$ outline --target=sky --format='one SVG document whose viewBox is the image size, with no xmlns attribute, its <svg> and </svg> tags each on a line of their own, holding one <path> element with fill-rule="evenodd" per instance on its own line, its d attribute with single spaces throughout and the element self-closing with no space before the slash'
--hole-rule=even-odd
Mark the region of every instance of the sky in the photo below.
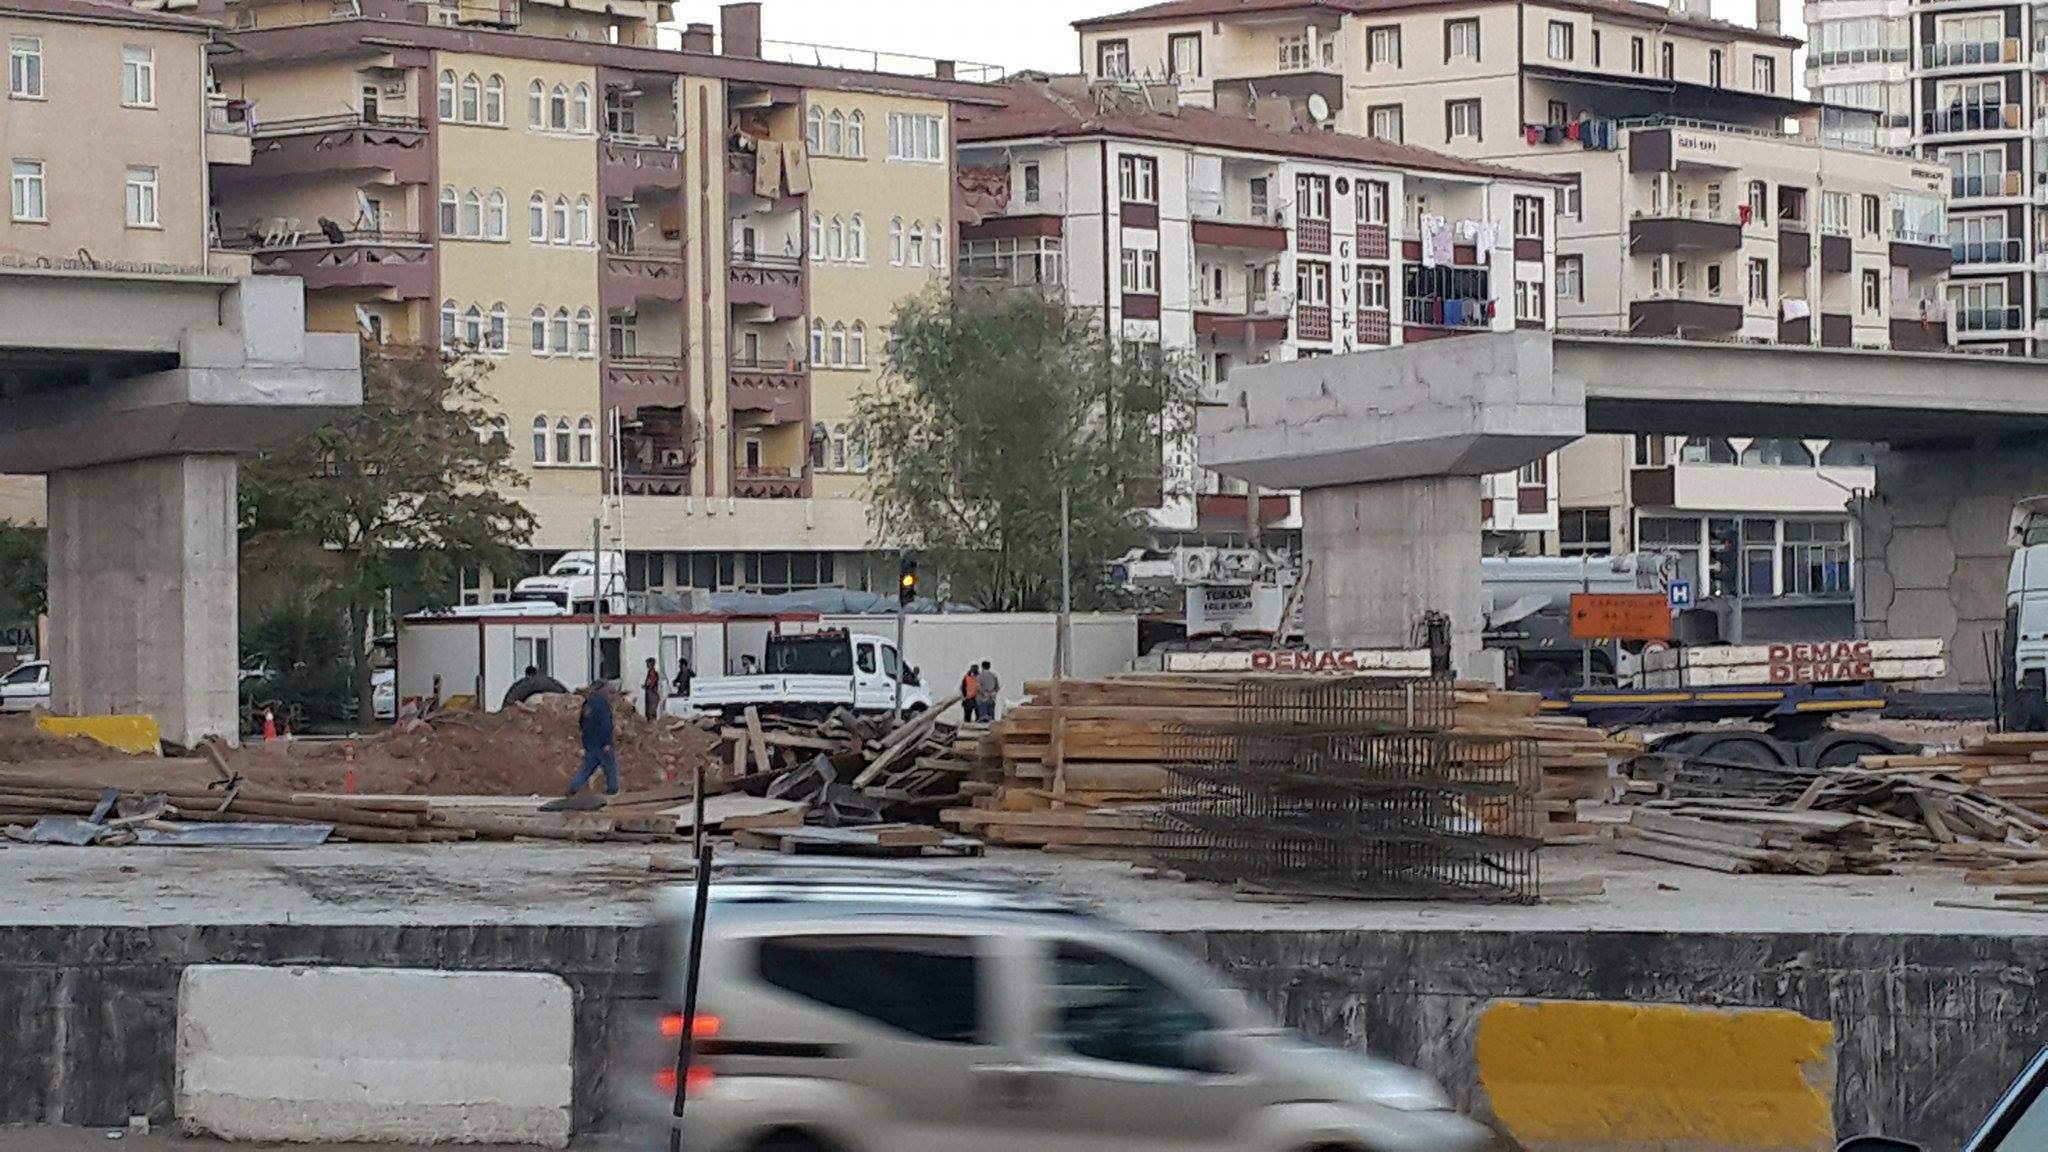
<svg viewBox="0 0 2048 1152">
<path fill-rule="evenodd" d="M 843 0 L 763 0 L 764 39 L 998 65 L 1010 71 L 1029 68 L 1055 72 L 1075 72 L 1079 66 L 1078 37 L 1070 26 L 1074 20 L 1141 7 L 1145 0 Z M 718 0 L 678 0 L 675 6 L 678 21 L 718 24 Z M 1713 15 L 1741 23 L 1753 23 L 1755 0 L 1712 0 Z M 1780 0 L 1786 33 L 1803 38 L 1802 0 Z M 772 48 L 765 54 L 783 59 L 806 59 L 802 52 Z M 819 63 L 851 64 L 844 54 L 822 54 Z M 893 71 L 907 70 L 908 60 L 883 63 Z M 1795 68 L 1795 81 L 1803 88 L 1803 79 Z"/>
</svg>

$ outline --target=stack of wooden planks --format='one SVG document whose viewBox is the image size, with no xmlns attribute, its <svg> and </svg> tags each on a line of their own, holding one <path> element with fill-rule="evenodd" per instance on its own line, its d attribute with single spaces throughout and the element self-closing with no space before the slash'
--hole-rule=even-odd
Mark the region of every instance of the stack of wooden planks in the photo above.
<svg viewBox="0 0 2048 1152">
<path fill-rule="evenodd" d="M 2048 813 L 2048 733 L 1993 733 L 1966 737 L 1955 751 L 1924 752 L 1916 755 L 1873 756 L 1862 759 L 1862 767 L 1896 773 L 1938 774 L 1972 785 L 1986 793 L 2038 812 Z"/>
<path fill-rule="evenodd" d="M 1169 786 L 1169 734 L 1175 726 L 1230 722 L 1238 719 L 1239 674 L 1145 674 L 1060 683 L 1057 708 L 1050 680 L 1027 683 L 1027 700 L 998 721 L 983 744 L 980 765 L 963 789 L 974 797 L 969 805 L 944 811 L 943 820 L 999 844 L 1067 849 L 1098 849 L 1109 855 L 1136 854 L 1151 843 L 1150 807 L 1162 799 Z M 1539 716 L 1539 697 L 1466 684 L 1458 690 L 1456 734 L 1534 739 L 1542 775 L 1543 839 L 1554 844 L 1591 839 L 1597 830 L 1578 819 L 1579 803 L 1607 799 L 1614 766 L 1637 749 L 1575 719 Z"/>
<path fill-rule="evenodd" d="M 960 787 L 978 756 L 982 729 L 975 725 L 962 728 L 941 724 L 945 705 L 897 723 L 886 716 L 858 716 L 842 708 L 819 720 L 763 715 L 750 705 L 735 722 L 721 727 L 722 763 L 731 767 L 707 780 L 707 794 L 754 789 L 782 775 L 807 768 L 822 756 L 831 764 L 836 782 L 857 788 L 879 804 L 936 812 L 939 807 L 966 799 Z"/>
</svg>

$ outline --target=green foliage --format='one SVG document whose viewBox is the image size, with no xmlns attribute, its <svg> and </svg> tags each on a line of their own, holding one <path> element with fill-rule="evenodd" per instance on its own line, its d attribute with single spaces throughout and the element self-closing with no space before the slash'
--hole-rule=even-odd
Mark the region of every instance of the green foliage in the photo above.
<svg viewBox="0 0 2048 1152">
<path fill-rule="evenodd" d="M 443 358 L 437 351 L 364 346 L 364 399 L 360 409 L 282 449 L 245 462 L 240 475 L 245 565 L 306 573 L 308 596 L 332 603 L 345 622 L 355 694 L 364 715 L 369 715 L 370 676 L 368 631 L 388 593 L 431 607 L 447 604 L 462 570 L 486 566 L 509 572 L 533 528 L 532 514 L 505 493 L 526 484 L 503 437 L 481 437 L 491 418 L 482 384 L 489 366 L 480 360 Z"/>
<path fill-rule="evenodd" d="M 989 610 L 1046 610 L 1058 607 L 1060 580 L 1060 495 L 1070 492 L 1074 602 L 1079 609 L 1100 606 L 1113 594 L 1103 581 L 1104 563 L 1146 540 L 1144 508 L 1156 505 L 1168 485 L 1164 448 L 1187 443 L 1195 399 L 1195 379 L 1188 362 L 1145 345 L 1114 346 L 1090 314 L 1045 297 L 1018 293 L 936 292 L 898 304 L 887 351 L 889 374 L 880 388 L 858 398 L 854 423 L 875 469 L 868 491 L 873 525 L 881 539 L 914 551 L 946 578 L 952 596 Z"/>
<path fill-rule="evenodd" d="M 244 657 L 269 671 L 264 680 L 245 685 L 245 691 L 254 701 L 279 703 L 285 713 L 295 708 L 300 716 L 312 720 L 338 721 L 348 718 L 356 701 L 351 658 L 342 616 L 316 605 L 285 605 L 275 609 L 245 629 L 243 643 Z"/>
<path fill-rule="evenodd" d="M 47 567 L 43 532 L 0 522 L 0 622 L 28 621 L 43 613 L 47 607 Z"/>
</svg>

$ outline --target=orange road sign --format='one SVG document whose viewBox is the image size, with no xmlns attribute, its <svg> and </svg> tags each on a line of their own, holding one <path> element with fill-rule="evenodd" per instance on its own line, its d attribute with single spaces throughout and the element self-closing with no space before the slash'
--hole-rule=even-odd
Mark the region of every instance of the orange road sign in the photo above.
<svg viewBox="0 0 2048 1152">
<path fill-rule="evenodd" d="M 1671 610 L 1667 596 L 1660 592 L 1640 593 L 1573 593 L 1570 598 L 1571 635 L 1576 639 L 1669 640 L 1672 636 Z"/>
</svg>

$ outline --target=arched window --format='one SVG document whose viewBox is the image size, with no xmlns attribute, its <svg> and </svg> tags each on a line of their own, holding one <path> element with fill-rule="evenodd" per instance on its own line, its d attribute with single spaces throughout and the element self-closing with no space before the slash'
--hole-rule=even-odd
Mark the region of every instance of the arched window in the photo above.
<svg viewBox="0 0 2048 1152">
<path fill-rule="evenodd" d="M 593 243 L 593 208 L 591 198 L 586 195 L 579 198 L 575 207 L 575 243 L 586 245 Z"/>
<path fill-rule="evenodd" d="M 553 130 L 562 131 L 567 130 L 569 119 L 567 88 L 559 83 L 554 85 L 549 94 L 548 127 Z"/>
<path fill-rule="evenodd" d="M 570 318 L 568 310 L 564 307 L 559 309 L 553 314 L 550 336 L 550 345 L 557 354 L 569 354 L 571 349 Z"/>
<path fill-rule="evenodd" d="M 596 455 L 595 450 L 596 438 L 594 421 L 590 416 L 584 416 L 578 421 L 576 438 L 577 464 L 588 465 L 595 463 Z"/>
<path fill-rule="evenodd" d="M 502 126 L 504 122 L 504 78 L 497 74 L 491 74 L 485 81 L 483 93 L 483 118 L 485 123 L 496 126 Z"/>
<path fill-rule="evenodd" d="M 904 263 L 905 257 L 904 249 L 905 243 L 904 225 L 900 216 L 892 219 L 890 227 L 890 263 L 894 266 L 900 266 Z"/>
<path fill-rule="evenodd" d="M 825 251 L 825 239 L 822 213 L 814 211 L 811 215 L 810 224 L 810 257 L 814 260 L 821 259 Z"/>
<path fill-rule="evenodd" d="M 592 100 L 590 87 L 583 83 L 578 83 L 574 88 L 573 109 L 573 125 L 575 132 L 590 132 L 592 121 Z"/>
<path fill-rule="evenodd" d="M 828 243 L 827 254 L 830 260 L 837 262 L 845 260 L 844 224 L 840 217 L 834 216 L 831 221 L 827 236 Z"/>
<path fill-rule="evenodd" d="M 461 122 L 474 124 L 481 120 L 481 81 L 476 74 L 472 73 L 465 76 L 461 83 L 458 110 L 458 118 Z"/>
<path fill-rule="evenodd" d="M 441 310 L 441 342 L 444 347 L 453 347 L 457 342 L 457 329 L 459 310 L 455 300 L 444 300 Z"/>
<path fill-rule="evenodd" d="M 507 239 L 506 198 L 502 190 L 494 189 L 488 195 L 485 220 L 485 233 L 489 239 L 501 241 Z"/>
<path fill-rule="evenodd" d="M 530 349 L 535 356 L 544 356 L 548 354 L 548 317 L 544 307 L 537 305 L 530 314 Z"/>
<path fill-rule="evenodd" d="M 547 203 L 544 194 L 536 190 L 529 199 L 528 226 L 530 242 L 545 243 L 547 239 Z"/>
<path fill-rule="evenodd" d="M 865 473 L 868 469 L 868 456 L 864 433 L 856 425 L 849 438 L 849 465 L 852 472 Z"/>
<path fill-rule="evenodd" d="M 831 432 L 827 470 L 835 472 L 844 472 L 848 467 L 848 442 L 846 425 L 841 424 L 833 427 Z"/>
<path fill-rule="evenodd" d="M 947 259 L 944 224 L 940 222 L 933 222 L 931 236 L 931 265 L 936 268 L 946 267 Z"/>
<path fill-rule="evenodd" d="M 483 312 L 478 305 L 472 304 L 465 311 L 463 317 L 462 336 L 464 344 L 469 348 L 476 349 L 484 346 Z"/>
<path fill-rule="evenodd" d="M 858 264 L 865 263 L 865 232 L 863 217 L 856 212 L 851 218 L 847 232 L 846 245 L 846 257 L 848 261 Z"/>
<path fill-rule="evenodd" d="M 528 115 L 530 128 L 539 129 L 545 127 L 545 88 L 541 80 L 535 79 L 530 83 L 528 91 Z"/>
<path fill-rule="evenodd" d="M 444 70 L 439 74 L 437 90 L 437 111 L 440 119 L 446 121 L 455 119 L 456 111 L 456 95 L 457 83 L 455 73 L 451 70 Z"/>
<path fill-rule="evenodd" d="M 822 109 L 814 105 L 808 111 L 806 117 L 806 138 L 809 149 L 814 153 L 821 153 L 823 148 L 824 117 Z"/>
<path fill-rule="evenodd" d="M 546 464 L 548 460 L 548 421 L 544 414 L 535 416 L 532 426 L 532 459 L 534 464 Z"/>
<path fill-rule="evenodd" d="M 439 195 L 439 231 L 443 237 L 458 235 L 458 194 L 452 185 L 443 185 Z"/>
<path fill-rule="evenodd" d="M 570 463 L 572 448 L 572 434 L 570 424 L 566 418 L 559 418 L 555 424 L 554 453 L 556 463 L 565 464 Z"/>
<path fill-rule="evenodd" d="M 844 367 L 846 363 L 846 331 L 843 324 L 835 323 L 830 332 L 829 361 L 832 367 Z"/>
<path fill-rule="evenodd" d="M 470 189 L 464 194 L 461 206 L 460 233 L 463 237 L 474 238 L 481 237 L 483 233 L 482 220 L 482 197 L 476 189 Z"/>
<path fill-rule="evenodd" d="M 924 234 L 922 221 L 915 221 L 910 227 L 907 243 L 907 263 L 913 267 L 921 267 L 924 261 Z"/>
<path fill-rule="evenodd" d="M 859 110 L 855 110 L 849 115 L 846 126 L 845 155 L 857 158 L 864 156 L 864 114 Z"/>
<path fill-rule="evenodd" d="M 836 108 L 828 118 L 824 140 L 823 155 L 841 155 L 844 150 L 844 117 Z"/>
<path fill-rule="evenodd" d="M 488 327 L 486 337 L 486 344 L 492 351 L 505 352 L 507 345 L 507 312 L 504 302 L 496 302 L 488 314 Z"/>
<path fill-rule="evenodd" d="M 848 338 L 848 361 L 850 366 L 866 367 L 866 335 L 864 323 L 857 320 L 850 328 Z"/>
<path fill-rule="evenodd" d="M 822 366 L 825 362 L 825 327 L 822 321 L 814 320 L 811 326 L 810 335 L 810 361 L 813 366 Z"/>
<path fill-rule="evenodd" d="M 569 202 L 565 196 L 558 196 L 553 204 L 552 239 L 554 243 L 565 244 L 569 242 L 570 232 L 570 213 Z"/>
<path fill-rule="evenodd" d="M 584 307 L 577 312 L 575 319 L 575 351 L 578 356 L 587 356 L 594 354 L 595 335 L 594 314 L 590 308 Z"/>
</svg>

